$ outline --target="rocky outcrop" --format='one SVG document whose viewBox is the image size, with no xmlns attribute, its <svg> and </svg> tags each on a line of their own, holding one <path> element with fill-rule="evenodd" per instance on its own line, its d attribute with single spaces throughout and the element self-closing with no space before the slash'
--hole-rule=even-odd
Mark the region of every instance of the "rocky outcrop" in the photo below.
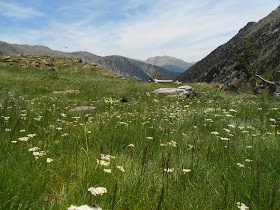
<svg viewBox="0 0 280 210">
<path fill-rule="evenodd" d="M 197 95 L 196 91 L 191 87 L 189 86 L 181 86 L 177 88 L 160 88 L 152 92 L 152 93 L 159 94 L 165 94 L 171 96 L 179 96 L 192 97 Z"/>
<path fill-rule="evenodd" d="M 230 86 L 244 76 L 242 71 L 238 67 L 238 63 L 234 61 L 233 56 L 236 54 L 242 54 L 244 40 L 250 40 L 260 52 L 259 58 L 254 62 L 259 62 L 260 66 L 257 70 L 257 74 L 264 75 L 268 79 L 272 79 L 275 75 L 279 68 L 280 62 L 280 9 L 279 7 L 269 15 L 261 20 L 257 23 L 253 22 L 248 23 L 241 31 L 229 41 L 216 49 L 203 59 L 190 68 L 185 72 L 177 77 L 178 81 L 191 82 L 205 82 L 209 83 L 213 82 L 224 83 Z"/>
</svg>

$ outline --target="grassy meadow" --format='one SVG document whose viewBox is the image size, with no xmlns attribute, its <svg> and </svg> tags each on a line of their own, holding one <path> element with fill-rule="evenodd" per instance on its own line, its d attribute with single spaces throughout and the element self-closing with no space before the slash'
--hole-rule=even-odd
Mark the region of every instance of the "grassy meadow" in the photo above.
<svg viewBox="0 0 280 210">
<path fill-rule="evenodd" d="M 239 95 L 213 88 L 208 84 L 188 84 L 195 88 L 199 95 L 192 98 L 183 98 L 155 95 L 150 92 L 161 87 L 176 87 L 176 84 L 156 84 L 148 82 L 137 82 L 112 75 L 102 68 L 86 69 L 80 64 L 72 64 L 64 67 L 58 65 L 51 68 L 20 67 L 0 64 L 0 209 L 66 209 L 73 205 L 77 206 L 97 204 L 103 209 L 238 209 L 237 201 L 252 209 L 277 209 L 280 205 L 280 155 L 279 151 L 280 141 L 280 99 L 267 96 L 257 96 L 245 94 Z M 95 112 L 86 111 L 80 112 L 71 110 L 77 106 L 93 106 L 98 108 Z M 93 195 L 88 189 L 92 187 L 104 187 L 107 191 L 102 195 Z M 62 90 L 79 90 L 81 94 L 56 94 L 52 92 Z M 119 102 L 122 97 L 128 97 L 128 103 Z"/>
</svg>

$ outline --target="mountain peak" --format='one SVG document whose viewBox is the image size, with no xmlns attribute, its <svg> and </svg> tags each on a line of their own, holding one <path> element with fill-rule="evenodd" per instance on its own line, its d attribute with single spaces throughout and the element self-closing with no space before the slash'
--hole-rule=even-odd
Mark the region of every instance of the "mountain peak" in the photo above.
<svg viewBox="0 0 280 210">
<path fill-rule="evenodd" d="M 177 58 L 165 55 L 161 56 L 157 56 L 148 58 L 145 62 L 149 64 L 155 65 L 158 66 L 165 68 L 169 70 L 173 69 L 173 71 L 176 71 L 183 72 L 191 66 L 193 64 L 184 61 L 180 59 L 177 59 Z"/>
</svg>

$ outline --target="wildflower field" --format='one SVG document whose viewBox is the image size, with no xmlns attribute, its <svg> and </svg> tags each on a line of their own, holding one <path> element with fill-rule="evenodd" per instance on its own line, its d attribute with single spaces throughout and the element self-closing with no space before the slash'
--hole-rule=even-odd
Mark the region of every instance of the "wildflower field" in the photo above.
<svg viewBox="0 0 280 210">
<path fill-rule="evenodd" d="M 139 82 L 108 75 L 105 70 L 73 70 L 49 68 L 39 69 L 5 65 L 0 68 L 0 209 L 66 209 L 71 206 L 96 205 L 103 209 L 257 209 L 276 209 L 280 207 L 280 122 L 280 99 L 267 96 L 257 96 L 224 92 L 207 84 L 188 84 L 195 88 L 199 95 L 192 98 L 183 98 L 155 95 L 150 92 L 161 87 L 176 87 L 176 84 L 157 84 L 146 82 Z M 97 107 L 97 111 L 72 111 L 76 106 L 90 106 Z M 81 94 L 55 94 L 54 91 L 79 90 Z M 127 103 L 120 102 L 123 97 L 128 99 Z"/>
</svg>

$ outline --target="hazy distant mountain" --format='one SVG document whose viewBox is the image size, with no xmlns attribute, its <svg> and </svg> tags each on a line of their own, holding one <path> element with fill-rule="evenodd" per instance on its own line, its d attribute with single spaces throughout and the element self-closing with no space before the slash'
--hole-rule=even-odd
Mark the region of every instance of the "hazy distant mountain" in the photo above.
<svg viewBox="0 0 280 210">
<path fill-rule="evenodd" d="M 154 57 L 151 57 L 149 58 L 145 61 L 146 63 L 154 65 L 159 66 L 168 70 L 179 72 L 183 72 L 189 68 L 189 67 L 193 65 L 193 63 L 189 63 L 184 61 L 183 60 L 168 56 L 158 56 Z"/>
<path fill-rule="evenodd" d="M 242 85 L 246 85 L 247 82 L 244 78 L 245 75 L 240 67 L 240 64 L 232 58 L 235 54 L 242 55 L 244 50 L 243 51 L 244 41 L 247 40 L 254 44 L 255 48 L 259 50 L 259 57 L 253 62 L 260 63 L 259 68 L 255 69 L 256 73 L 262 75 L 266 78 L 272 80 L 277 71 L 280 69 L 280 5 L 278 8 L 257 23 L 253 22 L 248 23 L 245 27 L 240 30 L 239 33 L 226 43 L 220 46 L 203 59 L 192 66 L 189 70 L 182 74 L 177 78 L 179 81 L 190 82 L 216 82 L 225 83 L 230 86 L 241 87 Z"/>
<path fill-rule="evenodd" d="M 4 42 L 0 42 L 0 50 L 5 54 L 16 54 L 22 52 L 25 54 L 43 55 L 58 56 L 73 57 L 78 58 L 78 57 L 88 61 L 96 63 L 101 65 L 112 71 L 124 76 L 125 77 L 137 80 L 144 81 L 148 81 L 150 76 L 153 76 L 155 72 L 161 73 L 162 77 L 168 79 L 174 79 L 180 74 L 177 72 L 169 71 L 163 68 L 156 66 L 137 61 L 132 59 L 116 55 L 112 56 L 107 56 L 103 57 L 87 52 L 77 52 L 69 53 L 58 51 L 56 51 L 44 46 L 37 46 L 23 45 L 11 44 Z"/>
</svg>

